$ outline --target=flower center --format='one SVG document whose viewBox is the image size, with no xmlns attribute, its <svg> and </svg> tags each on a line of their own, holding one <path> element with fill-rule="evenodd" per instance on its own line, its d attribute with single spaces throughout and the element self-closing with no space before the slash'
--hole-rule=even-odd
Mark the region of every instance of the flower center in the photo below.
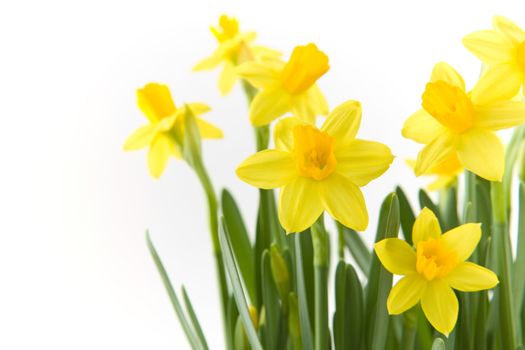
<svg viewBox="0 0 525 350">
<path fill-rule="evenodd" d="M 234 18 L 230 18 L 225 15 L 222 15 L 219 20 L 219 28 L 212 27 L 211 30 L 214 35 L 219 42 L 222 43 L 226 41 L 235 37 L 238 33 L 238 21 Z"/>
<path fill-rule="evenodd" d="M 455 132 L 461 133 L 471 128 L 474 121 L 474 110 L 469 97 L 465 92 L 458 88 L 442 81 L 428 83 L 422 97 L 422 107 L 443 125 Z"/>
<path fill-rule="evenodd" d="M 435 278 L 440 278 L 444 277 L 457 265 L 458 261 L 456 253 L 450 250 L 446 247 L 445 243 L 440 240 L 434 239 L 428 239 L 427 241 L 419 242 L 416 249 L 417 256 L 416 267 L 417 272 L 423 276 L 429 281 L 433 280 Z"/>
<path fill-rule="evenodd" d="M 524 41 L 518 46 L 517 53 L 517 60 L 519 65 L 521 69 L 525 71 L 525 41 Z"/>
<path fill-rule="evenodd" d="M 334 144 L 333 138 L 329 135 L 312 126 L 306 125 L 305 126 L 299 125 L 294 128 L 294 155 L 298 171 L 301 176 L 309 177 L 317 180 L 321 180 L 329 176 L 334 170 L 337 163 L 335 156 L 333 152 Z"/>
<path fill-rule="evenodd" d="M 299 94 L 309 89 L 321 76 L 327 72 L 329 68 L 328 61 L 328 57 L 313 44 L 309 44 L 305 46 L 299 46 L 295 48 L 281 75 L 281 82 L 283 87 L 292 94 Z"/>
</svg>

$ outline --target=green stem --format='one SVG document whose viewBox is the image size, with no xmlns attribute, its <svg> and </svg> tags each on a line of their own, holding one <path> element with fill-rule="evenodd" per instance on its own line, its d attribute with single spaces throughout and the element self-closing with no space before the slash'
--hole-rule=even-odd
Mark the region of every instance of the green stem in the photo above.
<svg viewBox="0 0 525 350">
<path fill-rule="evenodd" d="M 329 260 L 328 235 L 324 229 L 323 224 L 323 216 L 311 227 L 314 256 L 314 273 L 315 295 L 315 350 L 325 350 L 329 349 L 329 343 L 328 298 L 328 292 L 327 288 L 328 282 L 328 270 Z"/>
</svg>

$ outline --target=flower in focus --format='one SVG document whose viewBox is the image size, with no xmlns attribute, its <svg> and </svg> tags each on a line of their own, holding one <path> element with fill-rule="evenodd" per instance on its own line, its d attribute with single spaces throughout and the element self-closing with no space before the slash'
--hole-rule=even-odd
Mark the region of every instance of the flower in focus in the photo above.
<svg viewBox="0 0 525 350">
<path fill-rule="evenodd" d="M 497 98 L 488 98 L 487 93 L 479 94 L 480 86 L 478 83 L 471 92 L 466 92 L 463 79 L 452 67 L 442 62 L 435 65 L 430 80 L 422 96 L 422 109 L 416 112 L 405 121 L 402 132 L 403 136 L 426 145 L 419 153 L 416 161 L 415 172 L 417 176 L 427 173 L 455 154 L 460 163 L 468 170 L 488 180 L 495 181 L 501 181 L 504 169 L 504 153 L 503 146 L 495 131 L 512 127 L 525 123 L 525 106 L 523 102 Z"/>
<path fill-rule="evenodd" d="M 240 33 L 237 19 L 222 15 L 219 20 L 219 26 L 210 28 L 212 32 L 219 44 L 219 46 L 212 54 L 195 65 L 193 69 L 195 71 L 208 70 L 213 69 L 222 63 L 223 68 L 219 78 L 218 85 L 220 92 L 224 95 L 230 92 L 238 79 L 235 69 L 237 65 L 247 61 L 256 60 L 272 59 L 280 57 L 280 53 L 274 50 L 265 47 L 251 45 L 257 36 L 255 32 Z"/>
<path fill-rule="evenodd" d="M 188 107 L 195 116 L 209 111 L 210 109 L 207 105 L 200 103 L 191 103 L 180 108 L 176 107 L 168 87 L 166 85 L 155 83 L 149 83 L 142 88 L 137 90 L 137 99 L 139 107 L 149 121 L 149 124 L 141 127 L 131 134 L 125 143 L 124 150 L 138 150 L 149 146 L 148 157 L 148 164 L 151 175 L 155 178 L 159 178 L 163 172 L 166 166 L 170 156 L 181 159 L 181 155 L 177 140 L 177 136 L 183 132 L 183 123 Z M 195 118 L 202 138 L 222 138 L 223 134 L 221 130 L 209 123 L 199 118 Z"/>
<path fill-rule="evenodd" d="M 390 149 L 381 143 L 355 139 L 361 120 L 361 107 L 358 101 L 348 101 L 335 108 L 330 114 L 320 129 L 297 118 L 291 117 L 283 119 L 277 123 L 274 132 L 275 149 L 264 150 L 249 157 L 241 163 L 237 169 L 237 174 L 240 179 L 253 186 L 264 189 L 280 188 L 278 211 L 280 222 L 287 232 L 300 232 L 310 227 L 325 210 L 333 217 L 344 225 L 359 231 L 364 230 L 368 224 L 368 215 L 364 199 L 360 188 L 386 171 L 393 159 Z"/>
<path fill-rule="evenodd" d="M 427 186 L 428 191 L 434 191 L 446 188 L 454 184 L 457 178 L 464 170 L 463 166 L 457 157 L 456 153 L 451 153 L 445 160 L 434 167 L 430 169 L 423 175 L 430 176 L 436 176 L 436 179 Z M 413 160 L 407 160 L 407 164 L 414 169 L 416 162 Z"/>
<path fill-rule="evenodd" d="M 255 87 L 261 90 L 255 97 L 250 106 L 250 118 L 253 125 L 258 126 L 266 125 L 288 112 L 292 112 L 294 116 L 311 123 L 315 123 L 316 116 L 328 114 L 328 106 L 324 96 L 316 84 L 317 80 L 329 70 L 328 57 L 313 44 L 311 43 L 305 46 L 296 46 L 288 62 L 283 62 L 276 60 L 264 62 L 248 62 L 238 67 L 237 73 Z"/>
<path fill-rule="evenodd" d="M 493 19 L 494 30 L 484 30 L 475 32 L 464 37 L 463 42 L 466 48 L 479 58 L 482 62 L 488 65 L 488 69 L 480 80 L 477 95 L 481 98 L 490 102 L 503 99 L 509 99 L 517 95 L 520 89 L 525 83 L 525 32 L 515 24 L 506 18 L 496 15 Z"/>
<path fill-rule="evenodd" d="M 404 276 L 391 290 L 387 302 L 387 307 L 389 314 L 401 314 L 420 302 L 424 313 L 426 317 L 435 329 L 447 336 L 455 326 L 458 315 L 458 301 L 453 289 L 466 292 L 478 291 L 493 288 L 498 282 L 498 278 L 492 271 L 471 262 L 466 261 L 475 249 L 481 237 L 481 231 L 480 224 L 472 223 L 462 225 L 442 234 L 437 218 L 431 210 L 424 208 L 414 223 L 412 237 L 415 250 L 404 241 L 397 238 L 385 239 L 375 244 L 375 251 L 383 266 L 391 273 Z"/>
</svg>

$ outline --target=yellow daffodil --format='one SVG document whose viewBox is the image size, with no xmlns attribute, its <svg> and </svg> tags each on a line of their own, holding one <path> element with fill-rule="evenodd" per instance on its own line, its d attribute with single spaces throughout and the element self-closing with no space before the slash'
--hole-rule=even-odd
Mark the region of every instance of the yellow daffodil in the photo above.
<svg viewBox="0 0 525 350">
<path fill-rule="evenodd" d="M 238 67 L 237 71 L 241 77 L 247 80 L 255 87 L 261 90 L 255 97 L 250 106 L 250 118 L 253 125 L 260 126 L 268 124 L 289 111 L 296 117 L 314 124 L 316 116 L 328 114 L 328 106 L 325 98 L 316 84 L 317 80 L 329 70 L 328 57 L 314 45 L 311 43 L 305 46 L 299 46 L 295 48 L 288 62 L 284 63 L 276 60 L 264 62 L 248 62 Z"/>
<path fill-rule="evenodd" d="M 434 167 L 430 169 L 423 175 L 428 176 L 436 176 L 436 179 L 427 186 L 428 191 L 434 191 L 449 187 L 449 186 L 455 182 L 457 178 L 464 170 L 464 168 L 457 156 L 456 153 L 451 153 L 445 160 Z M 415 160 L 407 160 L 408 165 L 414 169 L 416 162 Z"/>
<path fill-rule="evenodd" d="M 148 159 L 149 168 L 151 175 L 155 178 L 159 178 L 163 172 L 171 155 L 179 159 L 181 155 L 178 145 L 176 137 L 183 132 L 184 118 L 187 112 L 188 107 L 195 116 L 209 111 L 210 109 L 207 105 L 200 103 L 191 103 L 180 108 L 176 107 L 168 87 L 164 85 L 156 83 L 149 83 L 142 88 L 137 90 L 137 99 L 139 107 L 149 121 L 149 124 L 141 127 L 131 134 L 125 143 L 124 150 L 138 150 L 149 146 Z M 221 130 L 200 118 L 195 118 L 202 138 L 222 138 L 223 135 Z"/>
<path fill-rule="evenodd" d="M 394 274 L 404 276 L 392 289 L 387 300 L 387 309 L 390 314 L 401 314 L 420 302 L 424 313 L 426 317 L 435 329 L 447 336 L 453 329 L 456 323 L 458 314 L 458 301 L 453 289 L 466 292 L 478 291 L 493 288 L 498 282 L 498 278 L 492 271 L 471 262 L 466 261 L 475 249 L 481 237 L 480 224 L 472 223 L 462 225 L 442 234 L 437 218 L 431 210 L 424 208 L 415 221 L 413 228 L 412 237 L 415 250 L 404 241 L 397 238 L 385 239 L 375 244 L 375 251 L 380 261 L 387 270 Z"/>
<path fill-rule="evenodd" d="M 220 46 L 214 51 L 212 55 L 199 62 L 193 69 L 194 71 L 209 70 L 214 68 L 223 62 L 223 68 L 219 78 L 218 85 L 220 92 L 224 95 L 230 92 L 238 79 L 235 69 L 237 65 L 247 61 L 256 60 L 272 59 L 280 57 L 280 53 L 274 50 L 265 47 L 251 45 L 257 36 L 255 32 L 240 33 L 237 19 L 222 15 L 219 20 L 219 26 L 210 28 Z"/>
<path fill-rule="evenodd" d="M 490 102 L 503 99 L 509 99 L 516 95 L 525 82 L 525 32 L 515 24 L 506 18 L 496 15 L 493 19 L 494 30 L 486 30 L 478 31 L 464 37 L 463 42 L 466 48 L 479 58 L 482 62 L 488 65 L 488 68 L 480 80 L 477 95 L 482 99 Z"/>
<path fill-rule="evenodd" d="M 461 164 L 470 171 L 486 179 L 493 181 L 501 181 L 504 169 L 504 153 L 503 146 L 494 131 L 519 125 L 525 123 L 525 104 L 518 101 L 495 99 L 486 99 L 487 94 L 479 94 L 480 86 L 476 85 L 471 92 L 466 92 L 463 78 L 450 66 L 443 62 L 437 64 L 433 70 L 430 81 L 427 85 L 422 97 L 422 109 L 415 113 L 406 120 L 402 132 L 403 136 L 426 145 L 418 155 L 415 167 L 415 172 L 417 176 L 423 175 L 440 164 L 455 153 Z"/>
<path fill-rule="evenodd" d="M 284 118 L 277 123 L 274 132 L 275 149 L 264 150 L 251 156 L 241 163 L 237 169 L 237 174 L 240 179 L 253 186 L 264 189 L 281 188 L 278 206 L 278 213 L 281 224 L 289 232 L 301 232 L 312 225 L 324 210 L 344 225 L 360 231 L 364 230 L 368 224 L 368 215 L 364 199 L 360 188 L 386 171 L 393 159 L 390 149 L 381 143 L 355 139 L 361 120 L 361 105 L 355 101 L 348 101 L 333 110 L 320 129 L 295 117 Z"/>
</svg>

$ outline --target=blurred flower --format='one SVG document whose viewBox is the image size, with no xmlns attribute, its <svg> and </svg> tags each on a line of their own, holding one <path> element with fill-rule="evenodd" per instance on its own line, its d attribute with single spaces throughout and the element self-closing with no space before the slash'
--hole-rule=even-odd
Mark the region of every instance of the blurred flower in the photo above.
<svg viewBox="0 0 525 350">
<path fill-rule="evenodd" d="M 478 83 L 479 87 L 477 93 L 478 97 L 488 102 L 504 99 L 510 99 L 516 95 L 525 82 L 525 32 L 515 24 L 506 18 L 496 15 L 493 19 L 494 30 L 484 30 L 475 32 L 464 37 L 463 42 L 466 48 L 479 58 L 481 61 L 489 66 L 487 70 Z"/>
<path fill-rule="evenodd" d="M 238 79 L 235 69 L 237 65 L 247 61 L 278 58 L 281 54 L 274 50 L 265 47 L 251 45 L 257 36 L 255 32 L 240 33 L 237 19 L 222 15 L 219 20 L 219 26 L 209 28 L 219 43 L 219 47 L 208 57 L 202 60 L 194 66 L 193 71 L 210 70 L 216 68 L 219 64 L 223 63 L 223 68 L 219 78 L 218 85 L 220 92 L 224 95 L 230 92 Z"/>
<path fill-rule="evenodd" d="M 381 143 L 355 139 L 361 120 L 361 107 L 358 101 L 348 101 L 335 108 L 330 114 L 320 129 L 297 118 L 289 117 L 278 122 L 274 131 L 274 138 L 276 149 L 264 150 L 249 157 L 241 163 L 237 169 L 237 174 L 240 179 L 255 187 L 266 189 L 281 188 L 278 207 L 278 211 L 280 222 L 287 232 L 301 232 L 312 225 L 324 210 L 344 225 L 360 231 L 364 230 L 368 224 L 368 215 L 364 199 L 359 187 L 378 177 L 387 170 L 393 159 L 390 149 Z"/>
<path fill-rule="evenodd" d="M 430 81 L 427 85 L 422 97 L 422 109 L 416 112 L 405 121 L 402 132 L 403 136 L 426 145 L 419 153 L 416 161 L 415 172 L 417 176 L 424 175 L 455 153 L 461 164 L 470 171 L 486 179 L 493 181 L 501 181 L 504 169 L 504 153 L 503 146 L 494 131 L 512 127 L 525 123 L 525 106 L 523 102 L 498 99 L 486 99 L 487 94 L 479 94 L 480 87 L 479 82 L 471 92 L 466 93 L 463 79 L 452 67 L 442 62 L 435 65 Z"/>
<path fill-rule="evenodd" d="M 131 134 L 124 144 L 124 150 L 138 150 L 149 146 L 148 159 L 149 168 L 151 175 L 155 178 L 159 178 L 163 172 L 166 166 L 170 156 L 181 158 L 181 153 L 178 144 L 182 142 L 179 136 L 183 131 L 183 122 L 188 107 L 195 116 L 209 111 L 210 109 L 207 105 L 200 103 L 191 103 L 180 108 L 177 108 L 171 96 L 169 89 L 166 85 L 155 83 L 149 83 L 142 88 L 137 90 L 137 99 L 139 107 L 149 121 L 149 124 L 141 127 Z M 195 118 L 202 138 L 223 138 L 222 130 L 199 118 Z"/>
<path fill-rule="evenodd" d="M 464 170 L 463 166 L 457 157 L 456 153 L 451 153 L 445 160 L 434 167 L 430 169 L 423 175 L 428 176 L 434 175 L 438 177 L 426 187 L 430 191 L 434 191 L 449 187 L 455 182 L 459 174 L 461 174 Z M 408 165 L 414 169 L 416 162 L 415 160 L 406 160 Z"/>
<path fill-rule="evenodd" d="M 316 115 L 325 115 L 329 112 L 325 98 L 316 84 L 317 80 L 329 70 L 328 57 L 314 45 L 311 43 L 305 46 L 296 46 L 288 62 L 284 63 L 276 60 L 264 62 L 248 62 L 238 67 L 237 73 L 255 87 L 261 89 L 252 102 L 250 108 L 250 118 L 253 125 L 258 126 L 266 125 L 288 112 L 292 112 L 294 116 L 311 123 L 315 123 Z"/>
<path fill-rule="evenodd" d="M 492 288 L 498 283 L 498 278 L 492 271 L 471 262 L 466 261 L 475 249 L 481 237 L 480 224 L 472 223 L 462 225 L 442 234 L 437 218 L 431 210 L 424 208 L 416 220 L 413 227 L 412 238 L 415 250 L 404 241 L 397 238 L 385 239 L 375 244 L 375 251 L 383 266 L 391 273 L 404 276 L 392 289 L 387 300 L 387 306 L 389 314 L 401 314 L 420 302 L 424 313 L 426 317 L 435 329 L 447 336 L 455 326 L 458 314 L 458 301 L 453 289 L 466 292 L 477 291 Z"/>
</svg>

